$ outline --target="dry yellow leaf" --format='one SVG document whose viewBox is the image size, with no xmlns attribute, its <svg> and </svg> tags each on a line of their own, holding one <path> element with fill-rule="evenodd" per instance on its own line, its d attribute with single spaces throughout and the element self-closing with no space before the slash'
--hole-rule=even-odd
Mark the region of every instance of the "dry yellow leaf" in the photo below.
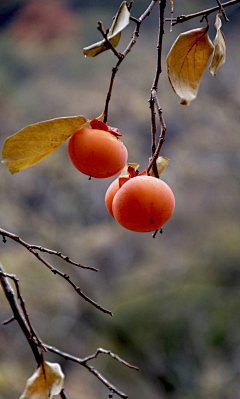
<svg viewBox="0 0 240 399">
<path fill-rule="evenodd" d="M 80 128 L 88 123 L 87 119 L 82 116 L 77 116 L 75 117 L 71 117 L 59 118 L 50 120 L 27 126 L 15 134 L 7 138 L 4 145 L 2 153 L 2 162 L 9 170 L 13 174 L 29 167 L 39 162 L 51 154 Z"/>
<path fill-rule="evenodd" d="M 27 381 L 25 388 L 23 393 L 19 399 L 52 399 L 53 395 L 58 395 L 61 391 L 63 387 L 64 375 L 59 364 L 56 363 L 44 362 Z"/>
<path fill-rule="evenodd" d="M 226 58 L 226 42 L 225 37 L 223 33 L 220 29 L 222 25 L 221 20 L 220 18 L 221 14 L 217 14 L 216 17 L 215 25 L 214 25 L 217 31 L 216 36 L 213 43 L 214 47 L 214 51 L 212 60 L 210 65 L 209 68 L 210 73 L 215 77 L 217 72 L 225 62 Z"/>
<path fill-rule="evenodd" d="M 165 170 L 169 163 L 169 159 L 162 156 L 159 156 L 156 161 L 157 168 L 159 176 L 164 170 Z M 155 175 L 152 167 L 150 170 L 150 175 L 154 177 Z M 151 163 L 152 158 L 150 158 L 149 160 Z"/>
<path fill-rule="evenodd" d="M 207 33 L 208 28 L 199 28 L 180 34 L 171 48 L 166 60 L 168 69 L 168 76 L 174 91 L 181 99 L 181 104 L 188 105 L 196 98 L 201 80 L 203 74 L 213 50 L 213 45 Z"/>
<path fill-rule="evenodd" d="M 130 18 L 130 14 L 127 3 L 126 1 L 123 1 L 115 17 L 107 35 L 107 37 L 112 46 L 115 47 L 117 46 L 120 40 L 122 31 L 129 23 Z M 90 57 L 94 57 L 103 52 L 110 49 L 105 39 L 104 39 L 100 41 L 83 49 L 83 54 L 86 56 Z"/>
</svg>

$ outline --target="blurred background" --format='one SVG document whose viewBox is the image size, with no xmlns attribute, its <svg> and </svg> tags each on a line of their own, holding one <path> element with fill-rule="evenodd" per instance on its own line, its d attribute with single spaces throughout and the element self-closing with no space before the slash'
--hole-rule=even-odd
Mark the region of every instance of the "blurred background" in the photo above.
<svg viewBox="0 0 240 399">
<path fill-rule="evenodd" d="M 86 294 L 114 313 L 114 318 L 100 312 L 78 296 L 67 282 L 55 276 L 22 247 L 13 242 L 0 243 L 0 259 L 6 271 L 17 275 L 31 320 L 43 342 L 80 357 L 90 355 L 100 346 L 116 353 L 127 361 L 140 367 L 140 372 L 130 370 L 103 354 L 91 363 L 131 399 L 196 399 L 240 399 L 240 230 L 240 137 L 239 132 L 240 88 L 240 62 L 239 39 L 240 4 L 225 9 L 231 23 L 222 22 L 227 44 L 227 61 L 214 79 L 206 69 L 197 98 L 189 107 L 181 106 L 168 81 L 165 62 L 158 92 L 167 127 L 166 140 L 161 154 L 171 160 L 162 177 L 171 187 L 176 197 L 176 210 L 160 235 L 142 234 L 126 231 L 105 210 L 104 195 L 112 179 L 90 180 L 75 169 L 67 155 L 67 142 L 41 163 L 12 176 L 4 166 L 0 166 L 0 227 L 19 235 L 28 242 L 56 250 L 81 263 L 99 268 L 99 273 L 79 269 L 53 257 L 46 257 L 54 266 L 67 273 Z M 103 112 L 112 67 L 117 61 L 110 51 L 93 58 L 84 58 L 82 48 L 102 39 L 96 28 L 98 20 L 102 20 L 105 28 L 109 27 L 120 4 L 120 0 L 33 0 L 1 0 L 0 8 L 0 148 L 5 139 L 27 125 L 56 117 L 82 115 L 91 120 Z M 155 72 L 158 12 L 156 7 L 142 25 L 137 44 L 121 66 L 116 78 L 109 112 L 109 124 L 119 128 L 129 152 L 129 162 L 138 162 L 145 169 L 150 155 L 151 135 L 148 99 Z M 17 324 L 0 326 L 0 399 L 17 399 L 23 391 L 26 380 L 35 370 L 35 362 L 30 349 Z M 80 366 L 48 353 L 45 360 L 60 362 L 66 376 L 65 387 L 69 399 L 104 399 L 110 392 L 93 376 Z M 164 59 L 179 33 L 203 25 L 196 19 L 173 28 L 166 23 L 163 49 Z M 216 1 L 174 0 L 174 16 L 195 12 L 217 5 Z M 122 34 L 118 50 L 123 52 L 135 27 L 132 21 Z M 11 316 L 9 305 L 0 290 L 0 322 Z M 135 0 L 131 15 L 139 17 L 149 4 L 147 0 Z M 209 17 L 211 40 L 215 38 L 215 14 Z M 171 3 L 167 2 L 166 17 L 170 17 Z"/>
</svg>

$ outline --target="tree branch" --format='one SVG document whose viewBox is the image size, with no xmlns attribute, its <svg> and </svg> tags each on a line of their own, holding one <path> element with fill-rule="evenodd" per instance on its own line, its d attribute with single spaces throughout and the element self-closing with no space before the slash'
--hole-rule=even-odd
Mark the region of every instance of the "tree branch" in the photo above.
<svg viewBox="0 0 240 399">
<path fill-rule="evenodd" d="M 132 37 L 129 43 L 119 59 L 116 65 L 112 70 L 112 73 L 110 81 L 109 88 L 106 99 L 105 103 L 104 114 L 104 123 L 107 123 L 109 106 L 114 82 L 116 75 L 120 65 L 135 44 L 139 34 L 140 27 L 145 18 L 150 15 L 151 12 L 157 2 L 157 0 L 152 0 L 149 5 L 145 11 L 140 17 L 139 19 L 130 16 L 130 20 L 134 21 L 136 23 L 136 27 L 132 35 Z"/>
<path fill-rule="evenodd" d="M 0 264 L 0 282 L 3 289 L 5 295 L 9 303 L 13 313 L 15 319 L 18 323 L 26 338 L 31 348 L 35 358 L 38 365 L 39 367 L 42 362 L 43 357 L 38 348 L 37 344 L 33 339 L 32 333 L 30 331 L 29 326 L 22 313 L 17 302 L 14 292 L 10 284 L 9 283 L 7 278 L 13 278 L 13 276 L 11 275 L 6 274 L 3 267 L 1 263 Z"/>
<path fill-rule="evenodd" d="M 18 282 L 19 281 L 15 275 L 5 273 L 3 267 L 0 262 L 0 280 L 3 290 L 13 312 L 14 317 L 22 330 L 34 354 L 38 367 L 42 363 L 43 359 L 42 349 L 47 350 L 60 356 L 68 360 L 70 360 L 83 366 L 94 375 L 109 389 L 111 393 L 115 393 L 124 399 L 128 398 L 127 395 L 119 390 L 113 385 L 100 373 L 93 366 L 86 364 L 91 360 L 95 358 L 100 354 L 107 354 L 122 364 L 132 369 L 138 370 L 138 367 L 131 365 L 122 359 L 117 355 L 111 352 L 101 348 L 98 348 L 94 354 L 82 359 L 61 351 L 58 349 L 43 343 L 38 337 L 32 326 L 25 306 L 25 302 L 20 292 L 20 288 Z M 7 279 L 10 278 L 15 282 L 18 297 L 22 306 L 23 314 L 22 314 L 18 304 L 13 290 Z M 64 388 L 59 395 L 63 399 L 67 399 L 67 398 Z M 39 352 L 39 347 L 41 348 L 41 352 Z"/>
<path fill-rule="evenodd" d="M 159 174 L 157 169 L 156 162 L 165 139 L 166 126 L 163 118 L 162 111 L 157 95 L 158 85 L 160 75 L 162 71 L 162 46 L 164 31 L 164 16 L 166 5 L 166 0 L 160 0 L 159 3 L 159 28 L 157 48 L 157 60 L 155 76 L 153 82 L 151 89 L 150 104 L 151 113 L 152 129 L 152 157 L 149 165 L 147 169 L 148 174 L 153 167 L 154 174 L 156 178 L 159 178 Z M 156 133 L 155 110 L 155 105 L 158 112 L 161 129 L 161 132 L 158 144 L 156 148 Z"/>
<path fill-rule="evenodd" d="M 79 263 L 72 261 L 68 256 L 64 256 L 61 252 L 48 249 L 41 246 L 36 245 L 32 245 L 24 241 L 18 236 L 5 230 L 0 228 L 0 234 L 3 238 L 3 242 L 6 243 L 6 237 L 7 237 L 17 242 L 22 245 L 31 252 L 34 253 L 30 250 L 36 250 L 42 252 L 43 252 L 54 255 L 59 257 L 68 263 L 77 266 L 81 268 L 92 270 L 96 272 L 100 271 L 99 270 L 93 267 L 83 265 Z"/>
<path fill-rule="evenodd" d="M 157 97 L 157 94 L 155 90 L 153 90 L 152 93 L 157 109 L 161 126 L 161 132 L 156 150 L 151 160 L 147 169 L 148 174 L 156 161 L 159 155 L 163 144 L 165 140 L 166 126 L 163 117 L 162 113 L 162 109 L 160 105 L 159 101 Z"/>
<path fill-rule="evenodd" d="M 221 13 L 222 13 L 224 18 L 226 22 L 230 22 L 229 19 L 228 19 L 225 11 L 220 0 L 216 0 L 219 6 L 219 9 Z"/>
<path fill-rule="evenodd" d="M 46 344 L 43 345 L 49 350 L 47 351 L 49 351 L 58 355 L 64 358 L 64 359 L 72 361 L 81 365 L 84 367 L 93 374 L 112 392 L 125 399 L 129 397 L 114 386 L 100 373 L 92 366 L 87 364 L 88 361 L 92 359 L 97 357 L 100 353 L 108 354 L 109 355 L 121 363 L 132 369 L 139 370 L 136 366 L 133 366 L 129 364 L 111 352 L 100 348 L 96 351 L 94 355 L 87 357 L 82 359 L 61 351 L 58 349 L 53 347 Z"/>
<path fill-rule="evenodd" d="M 219 10 L 219 6 L 215 6 L 215 7 L 210 8 L 193 14 L 183 15 L 178 16 L 177 18 L 173 18 L 172 20 L 172 24 L 173 26 L 179 23 L 181 23 L 185 22 L 194 18 L 197 18 L 203 16 L 207 16 L 210 14 Z M 225 3 L 222 3 L 222 8 L 227 8 L 225 7 L 231 6 L 240 2 L 240 0 L 232 0 Z M 166 18 L 165 21 L 170 21 L 171 23 L 171 18 Z"/>
<path fill-rule="evenodd" d="M 68 399 L 68 398 L 63 388 L 62 390 L 59 395 L 61 395 L 59 396 L 63 399 Z"/>
<path fill-rule="evenodd" d="M 98 26 L 97 28 L 101 33 L 106 42 L 107 46 L 111 49 L 115 56 L 120 60 L 122 57 L 122 56 L 115 48 L 108 39 L 107 35 L 108 34 L 104 31 L 103 26 L 101 21 L 98 22 Z"/>
<path fill-rule="evenodd" d="M 26 242 L 24 241 L 19 237 L 2 229 L 0 229 L 0 235 L 4 236 L 5 241 L 7 236 L 8 237 L 17 242 L 21 245 L 23 246 L 30 252 L 49 269 L 54 275 L 58 275 L 67 281 L 81 297 L 98 309 L 103 312 L 112 316 L 113 316 L 112 312 L 104 308 L 96 302 L 94 301 L 85 294 L 83 292 L 80 287 L 79 287 L 74 283 L 73 282 L 67 274 L 63 273 L 54 267 L 48 262 L 43 258 L 41 257 L 35 248 L 39 250 L 38 246 L 32 246 Z M 47 248 L 39 247 L 43 248 L 44 252 L 48 252 Z M 57 252 L 56 251 L 52 251 L 56 256 Z"/>
</svg>

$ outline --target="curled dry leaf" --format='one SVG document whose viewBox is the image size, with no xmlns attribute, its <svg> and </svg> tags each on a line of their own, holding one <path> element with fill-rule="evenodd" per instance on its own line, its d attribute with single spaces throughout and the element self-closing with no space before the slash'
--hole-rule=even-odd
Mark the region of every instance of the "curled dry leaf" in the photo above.
<svg viewBox="0 0 240 399">
<path fill-rule="evenodd" d="M 120 176 L 127 176 L 129 175 L 128 168 L 130 167 L 134 169 L 136 171 L 140 166 L 139 164 L 135 163 L 127 163 L 122 170 Z"/>
<path fill-rule="evenodd" d="M 29 167 L 39 162 L 51 154 L 63 143 L 75 133 L 75 131 L 79 129 L 88 123 L 87 119 L 83 116 L 78 116 L 74 117 L 59 118 L 50 120 L 27 126 L 15 134 L 7 138 L 4 145 L 2 153 L 2 162 L 9 170 L 13 174 Z"/>
<path fill-rule="evenodd" d="M 58 395 L 61 391 L 63 387 L 64 375 L 59 364 L 56 363 L 44 362 L 27 381 L 25 388 L 23 393 L 19 399 L 52 399 L 53 395 Z"/>
<path fill-rule="evenodd" d="M 159 176 L 164 170 L 165 170 L 169 163 L 169 159 L 162 156 L 159 156 L 156 161 L 157 168 Z M 155 175 L 152 167 L 150 170 L 150 175 L 154 177 Z M 151 159 L 150 157 L 149 161 L 151 162 L 152 157 Z"/>
<path fill-rule="evenodd" d="M 107 38 L 114 48 L 115 47 L 117 46 L 120 40 L 121 35 L 121 31 L 129 24 L 130 17 L 130 13 L 126 1 L 123 1 L 115 17 L 107 35 Z M 92 57 L 96 56 L 101 53 L 109 49 L 109 47 L 105 39 L 102 40 L 90 46 L 86 47 L 83 49 L 83 53 L 85 56 Z"/>
<path fill-rule="evenodd" d="M 207 33 L 208 29 L 206 28 L 199 28 L 180 34 L 174 43 L 166 59 L 169 79 L 174 91 L 181 99 L 181 104 L 188 105 L 196 98 L 201 80 L 203 74 L 213 50 L 213 45 Z"/>
<path fill-rule="evenodd" d="M 213 43 L 214 47 L 214 51 L 212 60 L 210 65 L 208 69 L 213 76 L 216 76 L 216 74 L 221 67 L 225 62 L 226 58 L 226 42 L 225 37 L 223 33 L 220 29 L 222 25 L 221 20 L 220 18 L 221 14 L 217 14 L 216 17 L 215 25 L 214 25 L 217 31 L 216 36 Z"/>
</svg>

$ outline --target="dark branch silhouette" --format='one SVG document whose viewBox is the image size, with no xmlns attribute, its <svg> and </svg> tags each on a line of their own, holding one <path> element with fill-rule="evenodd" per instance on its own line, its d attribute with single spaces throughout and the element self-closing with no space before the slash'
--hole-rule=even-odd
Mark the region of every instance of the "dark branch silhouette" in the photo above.
<svg viewBox="0 0 240 399">
<path fill-rule="evenodd" d="M 218 11 L 219 9 L 219 5 L 208 9 L 206 9 L 196 13 L 185 15 L 181 15 L 176 18 L 170 19 L 172 18 L 166 18 L 165 21 L 170 21 L 170 23 L 172 19 L 172 24 L 173 26 L 179 23 L 183 23 L 192 19 L 197 18 L 203 16 L 207 16 L 214 12 Z M 223 9 L 229 6 L 231 6 L 240 2 L 240 0 L 232 0 L 221 4 Z"/>
<path fill-rule="evenodd" d="M 43 351 L 49 351 L 58 355 L 68 360 L 72 361 L 81 365 L 94 375 L 112 392 L 125 399 L 129 396 L 119 390 L 104 377 L 101 373 L 88 363 L 91 359 L 97 358 L 99 354 L 106 354 L 129 368 L 138 370 L 138 367 L 131 365 L 112 352 L 101 348 L 98 348 L 94 354 L 82 359 L 59 350 L 42 342 L 32 325 L 26 308 L 25 303 L 20 291 L 19 281 L 15 275 L 6 273 L 0 262 L 0 283 L 11 308 L 13 313 L 13 318 L 17 321 L 29 344 L 35 357 L 38 367 L 40 366 L 43 361 Z M 13 280 L 16 288 L 17 298 L 9 282 L 8 283 L 8 278 Z M 63 389 L 60 394 L 61 397 L 67 399 L 66 393 Z M 17 302 L 18 297 L 20 304 L 20 308 Z"/>
</svg>

